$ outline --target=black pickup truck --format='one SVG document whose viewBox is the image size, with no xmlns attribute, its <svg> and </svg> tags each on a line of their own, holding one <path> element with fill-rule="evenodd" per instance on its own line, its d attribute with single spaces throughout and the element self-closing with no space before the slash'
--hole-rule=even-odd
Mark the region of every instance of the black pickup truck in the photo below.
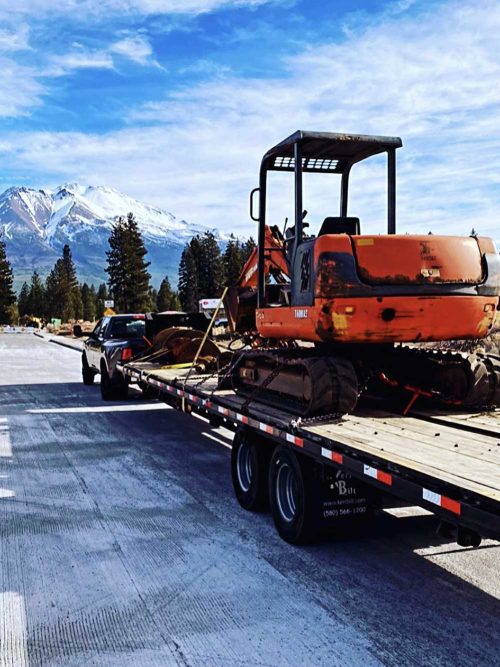
<svg viewBox="0 0 500 667">
<path fill-rule="evenodd" d="M 97 324 L 92 333 L 85 342 L 82 354 L 82 378 L 85 385 L 93 384 L 95 375 L 101 373 L 101 395 L 104 400 L 113 400 L 126 398 L 128 391 L 128 380 L 120 373 L 116 371 L 116 365 L 118 361 L 129 361 L 139 352 L 147 347 L 147 342 L 145 338 L 145 314 L 126 314 L 103 317 Z"/>
</svg>

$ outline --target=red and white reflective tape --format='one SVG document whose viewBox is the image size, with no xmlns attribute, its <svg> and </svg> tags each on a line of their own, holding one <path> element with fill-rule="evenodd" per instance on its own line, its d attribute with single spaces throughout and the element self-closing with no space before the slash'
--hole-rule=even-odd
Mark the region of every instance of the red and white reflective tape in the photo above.
<svg viewBox="0 0 500 667">
<path fill-rule="evenodd" d="M 197 403 L 199 401 L 198 397 L 192 394 L 188 394 L 188 399 L 192 402 Z"/>
<path fill-rule="evenodd" d="M 180 389 L 177 389 L 176 392 L 178 396 L 184 396 L 185 393 L 184 390 Z"/>
<path fill-rule="evenodd" d="M 267 433 L 272 434 L 273 434 L 274 430 L 272 426 L 269 425 L 262 422 L 259 422 L 259 429 Z"/>
<path fill-rule="evenodd" d="M 363 468 L 364 474 L 373 478 L 380 482 L 390 486 L 392 483 L 392 475 L 367 465 L 364 465 Z"/>
<path fill-rule="evenodd" d="M 286 435 L 286 440 L 291 443 L 298 447 L 302 448 L 304 447 L 304 443 L 303 439 L 288 433 Z"/>
<path fill-rule="evenodd" d="M 423 494 L 422 495 L 423 499 L 442 508 L 459 515 L 461 514 L 461 506 L 460 502 L 451 499 L 447 497 L 442 495 L 423 488 Z"/>
<path fill-rule="evenodd" d="M 322 456 L 339 464 L 343 464 L 343 455 L 338 453 L 322 447 L 321 452 Z"/>
<path fill-rule="evenodd" d="M 229 411 L 228 409 L 221 406 L 218 406 L 218 412 L 226 416 L 228 415 Z"/>
<path fill-rule="evenodd" d="M 205 399 L 203 403 L 204 407 L 207 407 L 205 408 L 210 409 L 212 405 L 211 401 L 209 399 Z"/>
<path fill-rule="evenodd" d="M 239 413 L 236 413 L 236 417 L 238 421 L 242 422 L 244 424 L 248 424 L 249 422 L 249 421 L 248 417 Z"/>
</svg>

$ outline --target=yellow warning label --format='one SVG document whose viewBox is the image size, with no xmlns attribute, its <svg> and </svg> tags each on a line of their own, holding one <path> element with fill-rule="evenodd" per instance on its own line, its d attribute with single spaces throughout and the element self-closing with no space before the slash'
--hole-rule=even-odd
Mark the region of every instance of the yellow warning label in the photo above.
<svg viewBox="0 0 500 667">
<path fill-rule="evenodd" d="M 104 311 L 103 315 L 106 316 L 111 316 L 116 314 L 114 310 L 111 308 L 106 308 Z"/>
<path fill-rule="evenodd" d="M 360 246 L 373 246 L 374 244 L 374 239 L 372 238 L 361 238 L 357 240 L 357 245 Z"/>
</svg>

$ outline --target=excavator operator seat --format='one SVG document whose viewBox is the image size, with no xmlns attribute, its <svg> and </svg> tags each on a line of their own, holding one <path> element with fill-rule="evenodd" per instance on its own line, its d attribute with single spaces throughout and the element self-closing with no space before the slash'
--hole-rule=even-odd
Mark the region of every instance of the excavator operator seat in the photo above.
<svg viewBox="0 0 500 667">
<path fill-rule="evenodd" d="M 326 217 L 323 222 L 317 237 L 327 234 L 339 234 L 343 233 L 351 235 L 360 235 L 360 222 L 358 217 Z"/>
</svg>

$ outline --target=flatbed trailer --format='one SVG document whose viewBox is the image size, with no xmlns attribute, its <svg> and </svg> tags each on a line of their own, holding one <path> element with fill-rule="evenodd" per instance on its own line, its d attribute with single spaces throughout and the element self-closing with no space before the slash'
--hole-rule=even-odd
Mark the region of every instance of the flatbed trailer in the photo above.
<svg viewBox="0 0 500 667">
<path fill-rule="evenodd" d="M 262 510 L 269 502 L 278 533 L 291 544 L 310 541 L 324 528 L 334 529 L 363 522 L 389 496 L 408 505 L 418 505 L 434 513 L 440 520 L 440 529 L 464 546 L 478 546 L 482 538 L 500 539 L 500 410 L 472 414 L 415 408 L 411 416 L 404 416 L 374 403 L 362 405 L 354 413 L 338 418 L 315 418 L 302 420 L 283 410 L 237 395 L 232 389 L 219 389 L 216 375 L 196 375 L 187 369 L 162 367 L 150 362 L 132 361 L 117 368 L 133 382 L 177 409 L 206 416 L 214 427 L 223 425 L 236 432 L 232 450 L 232 476 L 235 493 L 241 505 L 248 510 Z"/>
</svg>

